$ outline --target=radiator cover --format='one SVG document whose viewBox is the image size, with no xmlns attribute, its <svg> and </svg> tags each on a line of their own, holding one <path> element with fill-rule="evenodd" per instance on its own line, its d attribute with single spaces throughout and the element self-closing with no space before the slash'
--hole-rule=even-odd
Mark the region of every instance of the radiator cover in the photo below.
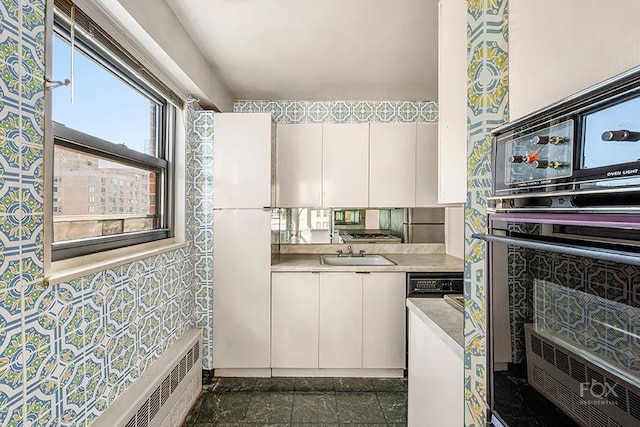
<svg viewBox="0 0 640 427">
<path fill-rule="evenodd" d="M 528 383 L 579 424 L 586 427 L 628 427 L 640 425 L 640 389 L 619 376 L 578 354 L 574 347 L 559 340 L 544 336 L 535 331 L 531 324 L 525 324 L 525 331 Z"/>
<path fill-rule="evenodd" d="M 142 427 L 179 426 L 191 406 L 202 389 L 202 381 L 201 332 L 198 328 L 189 330 L 146 370 L 142 377 L 134 383 L 114 401 L 112 405 L 91 424 L 92 427 Z M 187 403 L 185 395 L 190 396 Z"/>
</svg>

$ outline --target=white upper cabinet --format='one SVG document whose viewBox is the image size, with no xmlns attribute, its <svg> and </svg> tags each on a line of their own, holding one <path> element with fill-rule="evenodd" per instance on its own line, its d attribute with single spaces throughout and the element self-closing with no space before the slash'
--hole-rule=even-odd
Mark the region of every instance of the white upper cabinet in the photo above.
<svg viewBox="0 0 640 427">
<path fill-rule="evenodd" d="M 214 118 L 213 174 L 214 200 L 214 208 L 257 208 L 270 207 L 272 203 L 272 172 L 271 168 L 272 144 L 272 126 L 270 113 L 215 113 Z"/>
<path fill-rule="evenodd" d="M 417 123 L 416 158 L 416 207 L 427 207 L 436 206 L 438 202 L 438 167 L 437 163 L 438 153 L 438 127 L 437 123 Z"/>
<path fill-rule="evenodd" d="M 370 128 L 369 207 L 415 207 L 416 199 L 415 191 L 416 187 L 416 136 L 417 128 L 416 123 L 371 123 Z"/>
<path fill-rule="evenodd" d="M 467 17 L 466 2 L 458 0 L 439 0 L 439 60 L 438 83 L 438 102 L 439 106 L 438 131 L 438 202 L 443 204 L 464 203 L 466 198 L 467 100 Z"/>
<path fill-rule="evenodd" d="M 537 0 L 533 1 L 514 1 L 509 3 L 509 112 L 511 120 L 519 118 L 636 66 L 640 63 L 640 26 L 637 19 L 640 14 L 640 3 L 636 0 L 617 0 L 613 2 L 604 2 L 593 0 Z"/>
<path fill-rule="evenodd" d="M 323 128 L 322 160 L 323 190 L 323 207 L 368 207 L 369 169 L 369 124 L 325 124 Z"/>
<path fill-rule="evenodd" d="M 322 181 L 323 129 L 321 125 L 311 124 L 282 124 L 277 126 L 277 158 L 276 165 L 277 207 L 320 207 L 322 203 Z"/>
</svg>

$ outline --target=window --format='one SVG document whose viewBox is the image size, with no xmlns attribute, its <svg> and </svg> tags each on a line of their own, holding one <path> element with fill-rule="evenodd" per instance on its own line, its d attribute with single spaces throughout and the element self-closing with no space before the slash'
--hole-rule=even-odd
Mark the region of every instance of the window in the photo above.
<svg viewBox="0 0 640 427">
<path fill-rule="evenodd" d="M 53 234 L 52 257 L 54 261 L 120 247 L 171 237 L 173 212 L 171 188 L 173 179 L 172 160 L 174 137 L 175 105 L 181 100 L 149 72 L 108 35 L 79 10 L 75 9 L 75 22 L 71 22 L 72 3 L 68 0 L 55 0 L 52 71 L 54 80 L 73 79 L 73 101 L 70 87 L 56 87 L 51 93 L 54 144 L 53 167 Z M 125 204 L 122 197 L 124 186 L 130 187 L 135 184 L 149 197 Z M 99 192 L 116 197 L 102 197 L 99 211 L 94 206 L 97 181 L 101 183 Z"/>
</svg>

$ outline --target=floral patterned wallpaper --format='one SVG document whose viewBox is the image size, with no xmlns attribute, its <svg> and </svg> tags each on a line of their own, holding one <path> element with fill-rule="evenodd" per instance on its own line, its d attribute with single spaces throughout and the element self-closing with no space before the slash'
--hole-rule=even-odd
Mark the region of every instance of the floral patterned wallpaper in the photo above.
<svg viewBox="0 0 640 427">
<path fill-rule="evenodd" d="M 491 143 L 489 131 L 508 120 L 508 0 L 467 0 L 468 68 L 468 98 L 467 110 L 468 138 L 467 199 L 465 205 L 465 361 L 465 426 L 470 427 L 485 426 L 486 337 L 485 288 L 486 271 L 485 242 L 471 238 L 472 234 L 486 232 L 486 201 L 491 189 L 490 162 L 490 151 Z"/>
</svg>

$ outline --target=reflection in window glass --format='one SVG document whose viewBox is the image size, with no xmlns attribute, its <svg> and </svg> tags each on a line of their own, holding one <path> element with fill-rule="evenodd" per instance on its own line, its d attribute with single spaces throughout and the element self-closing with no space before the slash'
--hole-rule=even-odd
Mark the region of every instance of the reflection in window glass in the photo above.
<svg viewBox="0 0 640 427">
<path fill-rule="evenodd" d="M 57 145 L 54 150 L 54 164 L 55 182 L 53 198 L 54 226 L 54 241 L 61 241 L 152 229 L 157 228 L 156 209 L 156 173 L 151 171 L 100 158 L 96 156 Z M 132 189 L 139 195 L 135 198 L 102 197 L 98 199 L 94 196 L 95 188 L 91 183 L 97 181 L 102 185 L 101 192 L 116 192 L 122 182 L 132 183 Z"/>
<path fill-rule="evenodd" d="M 160 108 L 155 103 L 76 48 L 74 59 L 74 103 L 71 103 L 71 90 L 69 86 L 57 87 L 53 97 L 52 110 L 53 120 L 71 128 L 117 144 L 123 144 L 129 148 L 152 156 L 156 156 L 156 117 Z M 70 78 L 70 45 L 56 34 L 53 45 L 53 79 L 61 81 Z"/>
</svg>

